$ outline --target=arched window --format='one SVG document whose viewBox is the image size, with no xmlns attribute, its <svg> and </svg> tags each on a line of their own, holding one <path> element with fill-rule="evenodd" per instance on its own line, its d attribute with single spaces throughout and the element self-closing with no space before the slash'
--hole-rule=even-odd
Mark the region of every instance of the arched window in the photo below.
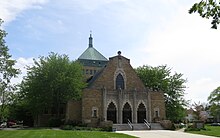
<svg viewBox="0 0 220 138">
<path fill-rule="evenodd" d="M 122 75 L 121 74 L 118 74 L 117 78 L 116 76 L 116 89 L 121 89 L 119 88 L 124 89 L 124 79 Z"/>
</svg>

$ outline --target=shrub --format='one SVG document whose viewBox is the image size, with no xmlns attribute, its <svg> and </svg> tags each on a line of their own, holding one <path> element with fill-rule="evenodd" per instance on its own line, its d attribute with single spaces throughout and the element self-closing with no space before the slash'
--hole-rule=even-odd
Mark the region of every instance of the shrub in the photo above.
<svg viewBox="0 0 220 138">
<path fill-rule="evenodd" d="M 107 126 L 109 127 L 104 127 L 100 129 L 103 131 L 111 132 L 112 130 L 112 126 Z"/>
<path fill-rule="evenodd" d="M 69 125 L 65 125 L 61 127 L 61 129 L 66 130 L 71 130 L 84 131 L 103 131 L 102 128 L 98 128 L 86 127 L 74 126 L 76 127 Z"/>
<path fill-rule="evenodd" d="M 48 123 L 49 127 L 60 127 L 62 123 L 61 119 L 59 118 L 50 118 Z"/>
<path fill-rule="evenodd" d="M 82 124 L 80 121 L 74 120 L 69 120 L 65 122 L 65 125 L 78 126 Z"/>
<path fill-rule="evenodd" d="M 111 121 L 104 121 L 100 123 L 100 128 L 102 128 L 102 131 L 105 131 L 110 132 L 114 130 L 112 130 L 113 122 Z"/>
<path fill-rule="evenodd" d="M 200 131 L 202 129 L 196 128 L 187 128 L 184 130 L 185 132 L 190 131 Z"/>
<path fill-rule="evenodd" d="M 170 120 L 164 120 L 160 121 L 161 126 L 166 130 L 175 130 L 176 127 L 175 126 Z"/>
<path fill-rule="evenodd" d="M 63 125 L 61 128 L 61 129 L 66 130 L 73 130 L 73 126 L 69 125 Z"/>
</svg>

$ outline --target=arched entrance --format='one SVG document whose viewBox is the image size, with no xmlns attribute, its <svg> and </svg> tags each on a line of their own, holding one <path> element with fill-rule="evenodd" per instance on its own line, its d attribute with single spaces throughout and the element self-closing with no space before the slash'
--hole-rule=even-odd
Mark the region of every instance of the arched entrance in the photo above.
<svg viewBox="0 0 220 138">
<path fill-rule="evenodd" d="M 132 123 L 132 113 L 131 106 L 127 103 L 126 103 L 123 108 L 123 123 L 127 123 L 128 122 L 128 118 Z"/>
<path fill-rule="evenodd" d="M 115 104 L 112 102 L 108 105 L 107 112 L 107 120 L 110 120 L 114 122 L 112 123 L 117 123 L 117 118 L 116 120 L 117 116 L 117 112 Z"/>
<path fill-rule="evenodd" d="M 146 119 L 146 109 L 143 103 L 142 103 L 140 104 L 139 104 L 137 112 L 137 117 L 138 121 L 137 119 L 138 123 L 144 123 L 144 119 Z"/>
</svg>

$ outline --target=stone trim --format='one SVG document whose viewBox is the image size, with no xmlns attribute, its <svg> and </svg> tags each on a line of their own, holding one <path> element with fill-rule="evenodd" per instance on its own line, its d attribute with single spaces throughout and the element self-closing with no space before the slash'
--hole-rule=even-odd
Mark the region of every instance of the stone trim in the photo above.
<svg viewBox="0 0 220 138">
<path fill-rule="evenodd" d="M 116 110 L 118 110 L 118 106 L 114 100 L 109 100 L 107 103 L 106 110 L 107 112 L 108 106 L 111 104 L 109 103 L 113 103 L 116 107 Z"/>
<path fill-rule="evenodd" d="M 133 110 L 133 104 L 131 104 L 131 102 L 127 100 L 125 101 L 124 101 L 121 108 L 123 112 L 123 109 L 126 103 L 128 103 L 130 105 L 132 112 Z"/>
<path fill-rule="evenodd" d="M 140 104 L 143 104 L 145 107 L 146 111 L 148 111 L 146 103 L 142 100 L 140 100 L 137 105 L 136 107 L 136 111 L 138 111 L 138 108 Z"/>
</svg>

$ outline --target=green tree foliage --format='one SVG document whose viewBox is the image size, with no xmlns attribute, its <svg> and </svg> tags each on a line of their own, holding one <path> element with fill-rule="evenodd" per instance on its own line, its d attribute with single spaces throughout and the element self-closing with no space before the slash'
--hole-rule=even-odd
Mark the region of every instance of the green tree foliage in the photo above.
<svg viewBox="0 0 220 138">
<path fill-rule="evenodd" d="M 6 116 L 6 111 L 7 104 L 9 101 L 8 97 L 9 97 L 11 93 L 14 89 L 15 87 L 11 84 L 11 80 L 12 78 L 17 76 L 18 73 L 19 75 L 19 70 L 14 68 L 14 66 L 16 62 L 15 60 L 11 59 L 11 55 L 9 54 L 9 50 L 4 39 L 6 37 L 7 33 L 3 30 L 2 31 L 1 26 L 3 22 L 0 18 L 0 119 L 4 119 Z"/>
<path fill-rule="evenodd" d="M 185 110 L 183 106 L 187 103 L 186 102 L 183 97 L 186 86 L 185 87 L 186 80 L 182 78 L 183 74 L 179 73 L 174 73 L 172 76 L 171 71 L 171 69 L 166 66 L 162 66 L 154 67 L 143 65 L 145 66 L 139 67 L 136 70 L 136 71 L 138 75 L 141 79 L 145 85 L 146 87 L 155 92 L 160 91 L 164 92 L 167 119 L 169 119 L 172 121 L 176 121 L 174 122 L 181 120 L 185 115 Z"/>
<path fill-rule="evenodd" d="M 27 107 L 27 102 L 24 101 L 23 99 L 24 99 L 23 95 L 20 94 L 23 94 L 18 91 L 15 92 L 10 95 L 10 103 L 6 106 L 8 106 L 7 110 L 8 108 L 8 120 L 12 120 L 23 121 L 23 125 L 32 127 L 33 125 L 33 117 L 28 106 Z"/>
<path fill-rule="evenodd" d="M 220 22 L 219 17 L 220 19 L 220 1 L 218 0 L 203 0 L 198 3 L 196 3 L 190 8 L 189 12 L 190 14 L 193 13 L 198 12 L 201 17 L 209 19 L 210 18 L 212 18 L 212 23 L 211 21 L 212 27 L 210 28 L 217 29 L 217 27 Z"/>
<path fill-rule="evenodd" d="M 83 81 L 82 72 L 82 67 L 78 62 L 70 61 L 67 55 L 59 55 L 54 53 L 50 53 L 48 57 L 40 57 L 39 61 L 34 60 L 34 64 L 32 67 L 28 67 L 27 70 L 28 70 L 27 75 L 24 79 L 21 85 L 21 95 L 23 95 L 24 99 L 27 103 L 30 108 L 33 115 L 36 115 L 44 111 L 44 108 L 49 109 L 53 108 L 56 115 L 59 117 L 60 109 L 61 105 L 66 103 L 69 99 L 79 99 L 81 96 L 81 90 L 85 85 Z"/>
<path fill-rule="evenodd" d="M 212 91 L 208 98 L 209 104 L 210 104 L 210 108 L 212 115 L 216 117 L 220 117 L 220 87 L 217 87 L 216 89 Z"/>
</svg>

